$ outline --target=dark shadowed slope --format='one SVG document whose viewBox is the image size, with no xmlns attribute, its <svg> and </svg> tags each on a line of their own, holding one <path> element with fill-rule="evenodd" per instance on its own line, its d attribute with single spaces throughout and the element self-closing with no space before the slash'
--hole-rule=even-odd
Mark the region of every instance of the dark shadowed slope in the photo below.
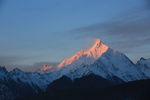
<svg viewBox="0 0 150 100">
<path fill-rule="evenodd" d="M 46 92 L 36 95 L 34 95 L 24 99 L 20 99 L 23 100 L 150 100 L 150 80 L 139 80 L 141 81 L 136 81 L 123 84 L 114 86 L 113 87 L 103 88 L 90 88 L 92 87 L 86 88 L 78 88 L 74 87 L 68 88 L 58 88 L 56 89 L 49 87 Z M 71 83 L 71 82 L 68 78 L 64 77 L 62 78 L 66 80 L 66 83 Z"/>
</svg>

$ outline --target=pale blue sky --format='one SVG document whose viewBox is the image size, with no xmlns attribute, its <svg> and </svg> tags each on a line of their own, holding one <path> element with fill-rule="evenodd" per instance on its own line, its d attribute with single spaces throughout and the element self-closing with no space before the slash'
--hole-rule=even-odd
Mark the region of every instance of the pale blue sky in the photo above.
<svg viewBox="0 0 150 100">
<path fill-rule="evenodd" d="M 62 60 L 63 58 L 68 57 L 74 54 L 79 50 L 83 48 L 88 47 L 89 41 L 88 43 L 87 38 L 100 38 L 103 42 L 111 47 L 124 53 L 130 58 L 135 61 L 141 57 L 145 57 L 146 58 L 150 57 L 150 47 L 149 43 L 150 39 L 150 4 L 149 0 L 0 0 L 0 65 L 13 66 L 17 65 L 24 66 L 37 65 L 37 63 L 50 62 L 48 63 L 58 62 Z"/>
</svg>

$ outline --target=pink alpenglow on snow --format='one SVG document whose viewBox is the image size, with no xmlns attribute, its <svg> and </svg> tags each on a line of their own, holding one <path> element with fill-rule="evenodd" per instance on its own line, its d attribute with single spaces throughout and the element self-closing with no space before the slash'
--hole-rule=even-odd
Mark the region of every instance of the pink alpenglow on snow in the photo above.
<svg viewBox="0 0 150 100">
<path fill-rule="evenodd" d="M 38 70 L 41 71 L 45 71 L 52 68 L 54 67 L 50 65 L 44 65 Z"/>
<path fill-rule="evenodd" d="M 104 53 L 108 50 L 109 46 L 108 46 L 104 44 L 103 43 L 100 39 L 95 39 L 95 41 L 93 45 L 89 49 L 85 51 L 86 50 L 81 50 L 77 53 L 71 57 L 69 58 L 67 58 L 62 61 L 56 66 L 55 67 L 57 68 L 61 68 L 65 66 L 69 65 L 73 63 L 79 59 L 84 56 L 86 56 L 86 58 L 92 59 L 86 64 L 91 64 L 92 62 L 93 61 L 99 58 Z M 45 65 L 41 67 L 40 70 L 40 71 L 44 71 L 54 68 L 53 66 L 47 65 Z M 83 60 L 87 60 L 89 59 L 85 59 Z"/>
<path fill-rule="evenodd" d="M 89 50 L 85 52 L 85 55 L 89 55 L 88 56 L 96 59 L 100 57 L 101 55 L 107 51 L 109 47 L 107 45 L 103 44 L 103 42 L 98 39 L 96 39 L 94 44 Z"/>
<path fill-rule="evenodd" d="M 82 50 L 81 50 L 76 54 L 73 56 L 69 58 L 64 59 L 61 63 L 60 61 L 60 65 L 59 63 L 57 67 L 62 68 L 60 67 L 66 66 L 71 64 L 78 59 L 84 55 L 91 58 L 96 59 L 98 59 L 101 55 L 107 51 L 109 47 L 107 45 L 103 44 L 103 42 L 99 39 L 95 39 L 95 43 L 92 45 L 93 46 L 86 51 Z"/>
</svg>

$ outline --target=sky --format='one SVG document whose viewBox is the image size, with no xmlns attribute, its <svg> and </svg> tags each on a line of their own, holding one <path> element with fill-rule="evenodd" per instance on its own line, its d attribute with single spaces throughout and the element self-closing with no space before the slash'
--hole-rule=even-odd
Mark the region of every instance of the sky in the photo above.
<svg viewBox="0 0 150 100">
<path fill-rule="evenodd" d="M 16 67 L 18 67 L 24 70 L 34 70 L 38 67 L 44 64 L 50 64 L 55 65 L 66 57 L 70 57 L 81 49 L 88 48 L 92 43 L 89 38 L 100 38 L 104 43 L 108 45 L 112 48 L 121 52 L 125 54 L 135 63 L 140 57 L 149 58 L 150 56 L 150 0 L 0 0 L 0 66 L 6 66 L 10 70 Z"/>
</svg>

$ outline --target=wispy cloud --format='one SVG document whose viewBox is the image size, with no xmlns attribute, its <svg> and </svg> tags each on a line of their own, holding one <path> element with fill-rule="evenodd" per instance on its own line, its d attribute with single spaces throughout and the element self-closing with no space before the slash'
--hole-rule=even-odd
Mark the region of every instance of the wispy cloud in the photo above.
<svg viewBox="0 0 150 100">
<path fill-rule="evenodd" d="M 101 35 L 124 35 L 122 36 L 127 35 L 138 34 L 140 35 L 144 33 L 149 32 L 150 30 L 149 25 L 150 27 L 150 13 L 147 11 L 143 11 L 145 12 L 139 12 L 138 14 L 133 12 L 133 14 L 129 16 L 128 15 L 124 15 L 124 16 L 128 16 L 129 17 L 124 17 L 120 16 L 109 20 L 109 21 L 101 23 L 97 23 L 92 25 L 78 28 L 70 31 L 71 32 L 83 34 L 88 34 L 93 33 Z M 148 15 L 143 15 L 146 13 Z"/>
<path fill-rule="evenodd" d="M 29 59 L 29 57 L 15 56 L 0 56 L 0 65 L 8 65 L 12 63 L 14 63 L 18 61 Z"/>
<path fill-rule="evenodd" d="M 8 69 L 6 70 L 10 71 L 14 69 L 14 68 L 18 68 L 22 70 L 22 71 L 29 72 L 35 72 L 36 71 L 44 65 L 47 64 L 53 66 L 57 65 L 59 63 L 57 62 L 36 62 L 38 63 L 30 64 L 31 65 L 25 64 L 19 64 L 21 65 L 17 64 L 12 64 L 4 66 Z"/>
<path fill-rule="evenodd" d="M 41 57 L 41 55 L 36 56 L 38 55 L 34 56 L 0 56 L 0 66 L 5 66 L 9 71 L 15 68 L 19 68 L 23 70 L 24 71 L 35 71 L 40 67 L 46 64 L 48 64 L 54 66 L 59 63 L 56 62 L 40 62 L 40 61 L 36 63 L 32 64 L 25 63 L 27 64 L 17 63 L 20 62 L 25 62 L 29 60 L 36 59 L 37 57 Z"/>
<path fill-rule="evenodd" d="M 127 41 L 122 41 L 120 40 L 113 43 L 115 45 L 112 45 L 116 48 L 119 48 L 121 51 L 126 52 L 130 52 L 136 48 L 147 45 L 149 45 L 150 37 L 142 39 L 132 39 L 134 40 L 131 39 Z M 137 50 L 136 50 L 137 52 L 139 51 Z"/>
<path fill-rule="evenodd" d="M 150 4 L 149 0 L 145 0 L 145 3 L 139 7 L 132 9 L 128 10 L 127 12 L 123 12 L 122 14 L 115 16 L 117 17 L 109 18 L 111 19 L 102 23 L 97 23 L 92 25 L 86 26 L 85 26 L 71 30 L 69 33 L 76 33 L 76 36 L 81 37 L 87 37 L 94 36 L 94 35 L 98 37 L 104 37 L 115 38 L 110 44 L 114 45 L 112 46 L 118 45 L 118 48 L 122 48 L 123 47 L 129 49 L 137 48 L 137 47 L 145 45 L 149 45 L 147 44 L 150 39 L 150 10 L 149 6 Z"/>
</svg>

